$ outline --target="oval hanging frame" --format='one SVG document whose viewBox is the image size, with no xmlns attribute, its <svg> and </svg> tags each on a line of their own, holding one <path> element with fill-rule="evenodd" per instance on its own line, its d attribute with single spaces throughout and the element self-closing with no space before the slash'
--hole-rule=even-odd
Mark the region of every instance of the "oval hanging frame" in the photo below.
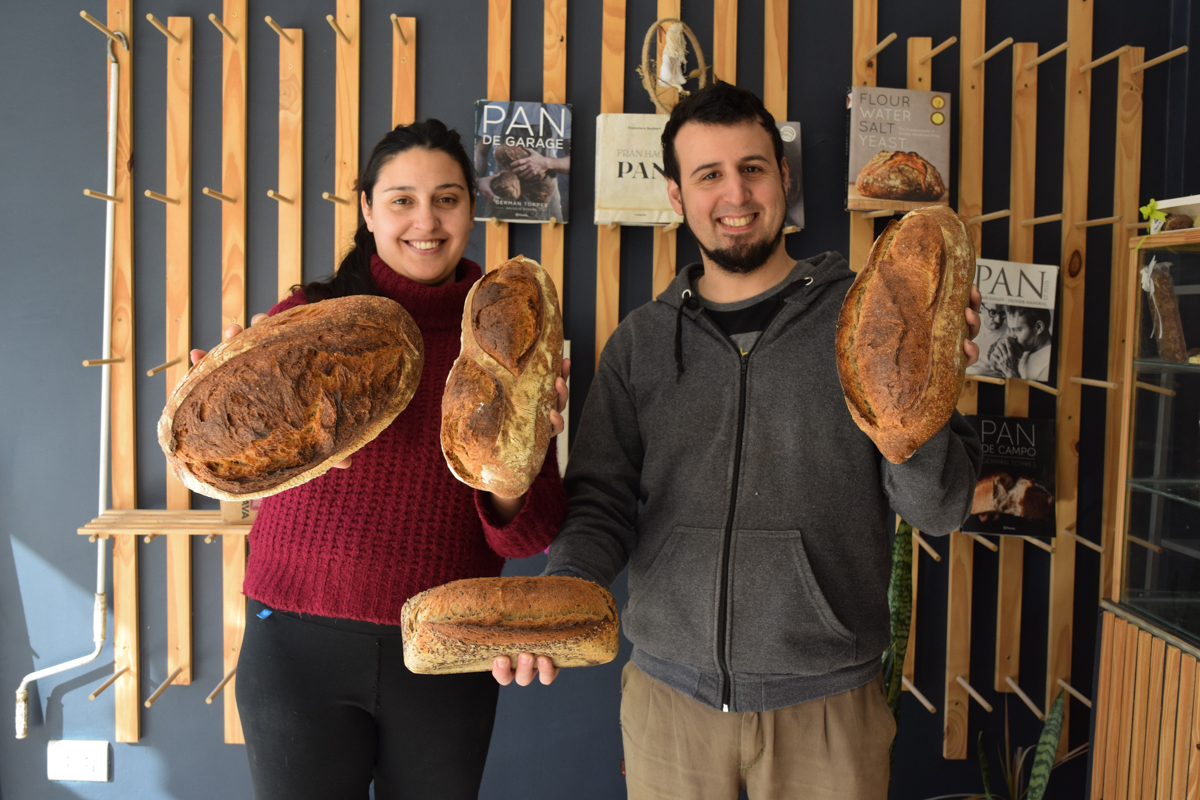
<svg viewBox="0 0 1200 800">
<path fill-rule="evenodd" d="M 698 66 L 693 72 L 698 74 L 699 88 L 704 88 L 707 84 L 707 74 L 708 66 L 699 43 L 690 28 L 678 18 L 661 18 L 654 23 L 647 32 L 643 44 L 640 71 L 643 86 L 659 111 L 665 114 L 670 114 L 674 105 L 669 108 L 664 105 L 660 96 L 662 86 L 657 76 L 657 70 L 652 70 L 649 56 L 650 46 L 658 29 L 665 24 L 679 23 L 691 45 L 698 61 Z"/>
</svg>

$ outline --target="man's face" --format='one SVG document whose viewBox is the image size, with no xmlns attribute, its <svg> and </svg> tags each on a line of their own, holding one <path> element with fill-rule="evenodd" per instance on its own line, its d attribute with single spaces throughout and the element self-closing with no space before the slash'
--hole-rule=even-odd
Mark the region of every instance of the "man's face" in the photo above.
<svg viewBox="0 0 1200 800">
<path fill-rule="evenodd" d="M 674 144 L 680 168 L 680 183 L 668 180 L 668 193 L 673 209 L 684 217 L 705 257 L 727 272 L 750 273 L 762 266 L 781 245 L 786 208 L 786 193 L 789 178 L 785 161 L 781 172 L 776 162 L 772 138 L 758 122 L 749 121 L 730 126 L 686 123 L 678 131 Z"/>
<path fill-rule="evenodd" d="M 1007 319 L 1009 335 L 1015 339 L 1020 346 L 1026 350 L 1035 350 L 1042 328 L 1042 322 L 1032 322 L 1022 315 L 1010 314 Z"/>
</svg>

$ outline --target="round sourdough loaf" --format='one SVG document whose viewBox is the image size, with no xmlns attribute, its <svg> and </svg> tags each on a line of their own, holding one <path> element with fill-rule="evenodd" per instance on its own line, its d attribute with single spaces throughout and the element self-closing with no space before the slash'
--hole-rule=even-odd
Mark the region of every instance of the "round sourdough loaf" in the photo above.
<svg viewBox="0 0 1200 800">
<path fill-rule="evenodd" d="M 893 220 L 877 240 L 842 304 L 836 334 L 837 367 L 850 415 L 890 462 L 901 463 L 945 425 L 955 408 L 964 383 L 967 357 L 962 348 L 968 332 L 965 314 L 975 273 L 975 253 L 965 225 L 957 214 L 944 205 L 913 210 L 898 222 Z"/>
<path fill-rule="evenodd" d="M 401 621 L 405 664 L 412 672 L 430 674 L 490 671 L 495 657 L 508 656 L 514 666 L 520 652 L 549 656 L 557 667 L 589 666 L 610 662 L 618 652 L 618 616 L 614 598 L 607 589 L 591 581 L 570 577 L 500 577 L 457 580 L 410 597 L 403 607 Z"/>
<path fill-rule="evenodd" d="M 419 382 L 423 364 L 423 340 L 415 321 L 397 302 L 378 296 L 350 296 L 292 308 L 261 322 L 214 348 L 190 370 L 169 398 L 158 425 L 158 440 L 175 474 L 191 490 L 222 500 L 242 500 L 273 495 L 317 477 L 376 437 L 407 406 Z"/>
<path fill-rule="evenodd" d="M 563 341 L 562 321 L 554 283 L 538 263 L 519 255 L 485 274 L 470 290 L 463 309 L 461 351 L 448 376 L 442 403 L 441 445 L 451 472 L 467 485 L 509 498 L 522 496 L 541 469 L 551 437 L 550 412 L 556 408 L 555 380 L 561 373 Z"/>
</svg>

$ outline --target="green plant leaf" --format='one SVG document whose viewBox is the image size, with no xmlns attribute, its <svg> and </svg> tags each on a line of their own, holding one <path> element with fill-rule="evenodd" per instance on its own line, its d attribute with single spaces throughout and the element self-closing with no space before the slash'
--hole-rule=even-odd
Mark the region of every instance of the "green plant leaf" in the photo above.
<svg viewBox="0 0 1200 800">
<path fill-rule="evenodd" d="M 901 703 L 903 670 L 907 650 L 912 613 L 912 526 L 900 519 L 894 540 L 892 555 L 892 567 L 887 595 L 890 614 L 891 645 L 883 655 L 883 677 L 886 700 L 896 722 L 898 733 Z M 894 737 L 889 750 L 889 766 L 894 762 L 896 741 Z"/>
<path fill-rule="evenodd" d="M 1047 716 L 1036 750 L 1030 777 L 1027 800 L 1043 800 L 1054 763 L 1062 726 L 1064 695 L 1061 689 Z"/>
<path fill-rule="evenodd" d="M 983 733 L 980 732 L 977 739 L 977 749 L 986 800 L 994 800 L 990 788 L 990 770 L 989 763 L 984 750 L 983 741 Z"/>
</svg>

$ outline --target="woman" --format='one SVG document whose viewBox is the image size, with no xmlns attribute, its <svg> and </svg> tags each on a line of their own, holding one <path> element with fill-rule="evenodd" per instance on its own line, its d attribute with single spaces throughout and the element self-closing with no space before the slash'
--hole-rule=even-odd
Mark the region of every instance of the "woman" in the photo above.
<svg viewBox="0 0 1200 800">
<path fill-rule="evenodd" d="M 303 303 L 352 294 L 379 294 L 397 301 L 413 316 L 423 334 L 425 358 L 420 384 L 410 404 L 380 436 L 323 477 L 264 500 L 249 537 L 250 551 L 244 587 L 248 599 L 246 632 L 239 661 L 236 690 L 256 798 L 366 798 L 373 779 L 376 798 L 476 798 L 494 722 L 498 685 L 490 673 L 422 677 L 404 668 L 399 623 L 402 603 L 417 592 L 456 579 L 499 575 L 505 558 L 527 557 L 547 547 L 567 510 L 552 445 L 542 470 L 525 496 L 509 500 L 471 489 L 454 478 L 441 455 L 439 435 L 441 394 L 459 347 L 462 308 L 470 286 L 482 275 L 479 266 L 462 257 L 473 225 L 474 175 L 458 134 L 435 119 L 395 128 L 374 149 L 359 179 L 361 219 L 353 247 L 333 277 L 301 287 L 270 310 L 272 314 Z M 554 435 L 563 430 L 561 414 L 551 414 Z M 559 411 L 565 403 L 566 385 L 559 379 Z"/>
</svg>

